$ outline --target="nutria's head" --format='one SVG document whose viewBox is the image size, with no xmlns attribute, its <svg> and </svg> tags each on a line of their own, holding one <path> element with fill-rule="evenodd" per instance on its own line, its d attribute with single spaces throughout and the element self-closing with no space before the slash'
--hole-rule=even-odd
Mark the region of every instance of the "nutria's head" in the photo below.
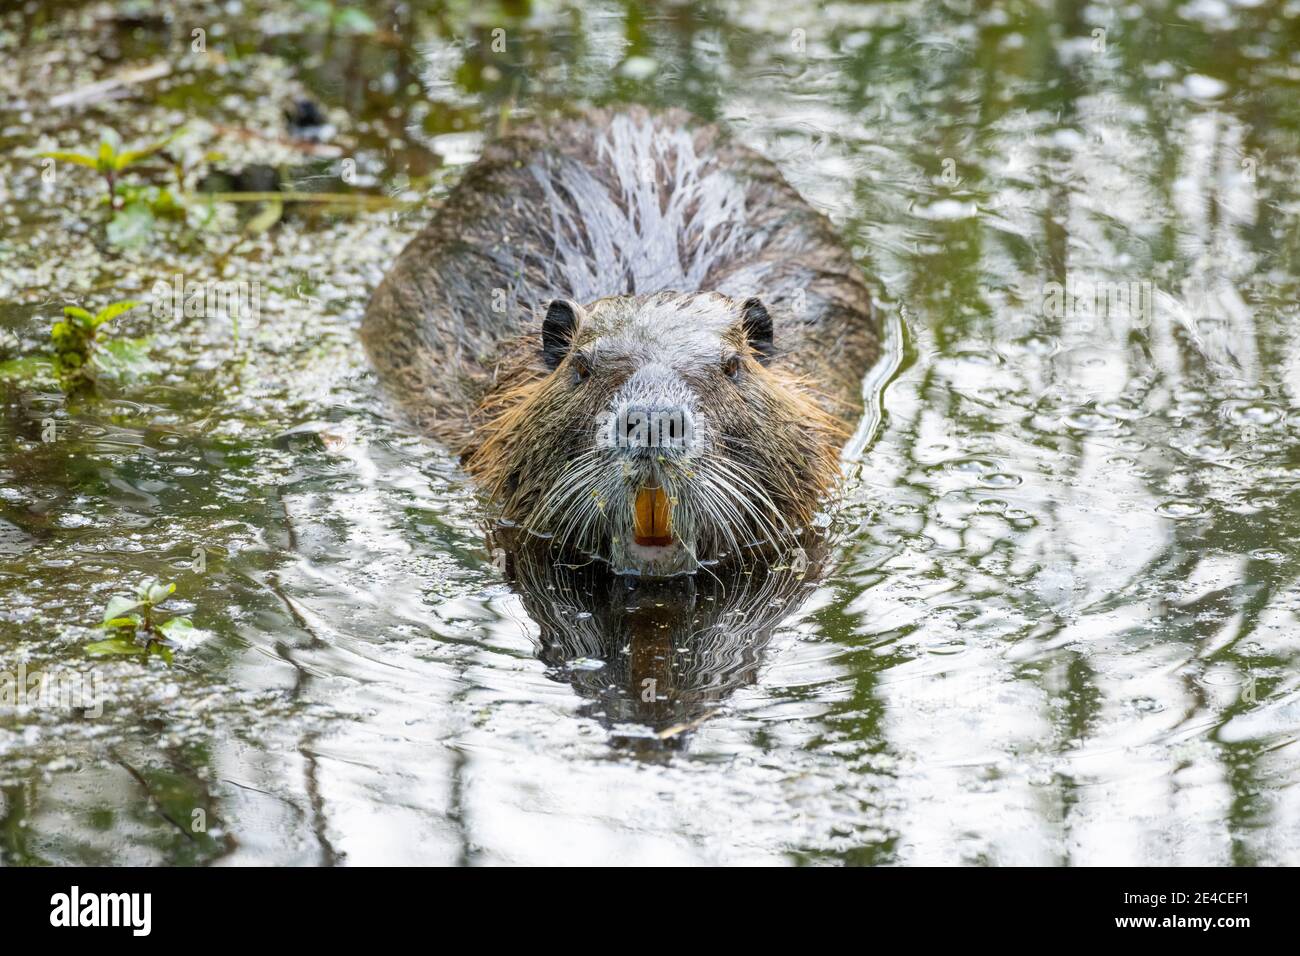
<svg viewBox="0 0 1300 956">
<path fill-rule="evenodd" d="M 717 293 L 662 293 L 651 296 L 605 298 L 584 306 L 556 299 L 547 308 L 540 335 L 523 346 L 528 370 L 519 385 L 498 396 L 466 465 L 501 503 L 504 518 L 536 533 L 553 536 L 562 548 L 603 558 L 618 572 L 664 575 L 685 572 L 763 543 L 780 546 L 806 525 L 837 475 L 842 426 L 819 407 L 803 384 L 768 364 L 773 353 L 773 321 L 758 298 L 739 301 Z"/>
</svg>

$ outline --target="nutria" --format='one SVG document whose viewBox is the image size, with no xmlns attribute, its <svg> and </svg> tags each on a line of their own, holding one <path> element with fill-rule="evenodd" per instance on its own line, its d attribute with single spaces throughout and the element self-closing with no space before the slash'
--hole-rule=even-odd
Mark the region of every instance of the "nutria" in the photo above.
<svg viewBox="0 0 1300 956">
<path fill-rule="evenodd" d="M 384 383 L 420 427 L 452 448 L 499 506 L 502 520 L 552 538 L 558 550 L 603 558 L 618 572 L 664 575 L 692 570 L 762 543 L 779 544 L 808 523 L 838 476 L 839 450 L 862 409 L 861 382 L 879 348 L 872 300 L 860 271 L 825 217 L 805 202 L 769 161 L 681 111 L 655 113 L 636 107 L 526 125 L 487 144 L 427 227 L 410 242 L 380 285 L 363 320 L 362 339 Z"/>
</svg>

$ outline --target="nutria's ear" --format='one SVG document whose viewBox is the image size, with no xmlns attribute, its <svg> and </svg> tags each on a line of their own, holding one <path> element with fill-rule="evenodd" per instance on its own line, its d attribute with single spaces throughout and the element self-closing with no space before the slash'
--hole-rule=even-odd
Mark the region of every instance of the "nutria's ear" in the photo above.
<svg viewBox="0 0 1300 956">
<path fill-rule="evenodd" d="M 548 368 L 554 370 L 568 353 L 583 312 L 580 306 L 568 299 L 554 299 L 549 303 L 542 327 L 542 353 L 544 362 Z"/>
<path fill-rule="evenodd" d="M 748 343 L 757 355 L 759 361 L 765 363 L 773 353 L 773 327 L 771 318 L 767 310 L 759 298 L 752 297 L 745 300 L 742 305 L 742 328 Z"/>
</svg>

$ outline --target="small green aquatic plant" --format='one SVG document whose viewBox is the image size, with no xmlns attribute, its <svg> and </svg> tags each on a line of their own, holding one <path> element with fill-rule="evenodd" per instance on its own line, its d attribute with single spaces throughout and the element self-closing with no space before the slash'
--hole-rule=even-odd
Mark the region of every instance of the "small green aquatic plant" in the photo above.
<svg viewBox="0 0 1300 956">
<path fill-rule="evenodd" d="M 0 380 L 7 380 L 29 386 L 44 387 L 56 384 L 69 394 L 89 391 L 101 377 L 125 382 L 153 371 L 155 367 L 149 356 L 149 338 L 110 338 L 104 328 L 112 320 L 143 304 L 135 300 L 113 302 L 94 314 L 79 306 L 65 306 L 61 320 L 54 323 L 50 330 L 52 353 L 23 356 L 0 362 Z"/>
<path fill-rule="evenodd" d="M 134 150 L 119 150 L 120 138 L 115 131 L 107 130 L 102 136 L 98 151 L 94 154 L 65 151 L 52 151 L 39 153 L 41 157 L 94 169 L 103 177 L 106 186 L 108 203 L 114 208 L 118 208 L 124 202 L 117 189 L 119 178 L 127 170 L 164 149 L 179 134 L 179 130 L 156 142 Z"/>
<path fill-rule="evenodd" d="M 63 311 L 64 319 L 51 327 L 51 338 L 54 346 L 53 367 L 66 391 L 92 383 L 98 373 L 107 372 L 115 376 L 143 360 L 144 340 L 119 339 L 109 343 L 100 332 L 107 323 L 141 305 L 137 300 L 125 300 L 112 303 L 94 314 L 78 306 L 66 306 Z"/>
<path fill-rule="evenodd" d="M 55 323 L 51 330 L 56 368 L 63 374 L 81 374 L 91 361 L 99 338 L 99 331 L 106 323 L 142 304 L 135 300 L 124 300 L 109 305 L 94 314 L 79 306 L 65 306 L 63 310 L 64 320 Z"/>
<path fill-rule="evenodd" d="M 41 157 L 96 170 L 104 180 L 106 191 L 105 201 L 113 213 L 106 230 L 108 241 L 115 246 L 124 247 L 142 244 L 151 233 L 155 219 L 162 216 L 176 217 L 183 216 L 183 208 L 169 190 L 158 185 L 132 183 L 123 180 L 123 175 L 145 160 L 159 153 L 181 133 L 179 129 L 163 139 L 136 149 L 121 149 L 120 137 L 111 129 L 102 135 L 98 151 L 94 154 L 65 151 L 40 152 Z"/>
<path fill-rule="evenodd" d="M 122 655 L 156 655 L 171 663 L 174 649 L 184 649 L 205 636 L 205 632 L 195 627 L 190 618 L 185 616 L 159 617 L 158 607 L 176 591 L 175 583 L 164 584 L 154 578 L 148 578 L 140 584 L 133 595 L 114 595 L 107 603 L 100 628 L 113 636 L 87 645 L 84 651 L 95 656 Z"/>
</svg>

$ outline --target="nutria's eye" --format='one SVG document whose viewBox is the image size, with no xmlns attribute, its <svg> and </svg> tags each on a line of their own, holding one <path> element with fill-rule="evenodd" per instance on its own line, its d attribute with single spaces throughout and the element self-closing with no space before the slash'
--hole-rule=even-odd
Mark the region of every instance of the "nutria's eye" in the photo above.
<svg viewBox="0 0 1300 956">
<path fill-rule="evenodd" d="M 573 371 L 573 379 L 575 383 L 583 381 L 588 378 L 591 372 L 591 365 L 589 360 L 583 353 L 575 353 L 571 363 Z"/>
<path fill-rule="evenodd" d="M 724 359 L 722 365 L 722 369 L 725 375 L 734 380 L 738 378 L 741 370 L 741 359 L 739 355 L 733 354 Z"/>
</svg>

